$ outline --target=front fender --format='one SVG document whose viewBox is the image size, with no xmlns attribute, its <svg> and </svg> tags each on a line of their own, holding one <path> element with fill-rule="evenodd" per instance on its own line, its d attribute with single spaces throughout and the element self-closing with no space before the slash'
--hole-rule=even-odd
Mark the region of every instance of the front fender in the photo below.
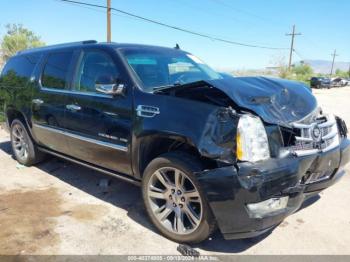
<svg viewBox="0 0 350 262">
<path fill-rule="evenodd" d="M 151 136 L 174 138 L 185 142 L 196 148 L 201 156 L 233 164 L 236 160 L 235 152 L 236 146 L 236 141 L 235 141 L 239 116 L 235 111 L 229 108 L 220 107 L 208 104 L 170 96 L 150 94 L 144 94 L 140 103 L 160 109 L 158 114 L 156 114 L 152 117 L 145 117 L 139 116 L 136 112 L 133 139 L 133 150 L 137 152 L 144 140 Z"/>
</svg>

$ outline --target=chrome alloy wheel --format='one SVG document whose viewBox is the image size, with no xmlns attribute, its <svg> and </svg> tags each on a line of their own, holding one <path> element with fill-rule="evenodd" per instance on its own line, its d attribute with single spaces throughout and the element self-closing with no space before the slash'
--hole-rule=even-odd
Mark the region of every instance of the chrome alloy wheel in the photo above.
<svg viewBox="0 0 350 262">
<path fill-rule="evenodd" d="M 23 160 L 26 160 L 28 156 L 29 148 L 27 140 L 25 134 L 25 132 L 21 126 L 17 124 L 15 124 L 12 129 L 12 142 L 13 148 L 15 152 L 14 152 L 16 156 L 17 157 Z"/>
<path fill-rule="evenodd" d="M 202 219 L 203 211 L 203 207 L 200 195 L 197 189 L 188 176 L 178 169 L 170 167 L 165 167 L 157 170 L 153 173 L 148 183 L 147 190 L 147 195 L 150 206 L 154 215 L 164 228 L 173 233 L 182 235 L 191 233 L 197 229 Z"/>
</svg>

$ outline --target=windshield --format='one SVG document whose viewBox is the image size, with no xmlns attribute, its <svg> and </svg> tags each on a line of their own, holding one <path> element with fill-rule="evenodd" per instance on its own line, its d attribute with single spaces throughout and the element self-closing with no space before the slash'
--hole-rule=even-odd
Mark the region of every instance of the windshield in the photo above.
<svg viewBox="0 0 350 262">
<path fill-rule="evenodd" d="M 195 56 L 178 50 L 160 49 L 145 50 L 143 49 L 131 49 L 124 49 L 122 52 L 128 63 L 141 81 L 143 85 L 143 90 L 147 92 L 151 92 L 156 88 L 194 82 L 202 80 L 208 80 L 221 79 L 221 76 Z"/>
</svg>

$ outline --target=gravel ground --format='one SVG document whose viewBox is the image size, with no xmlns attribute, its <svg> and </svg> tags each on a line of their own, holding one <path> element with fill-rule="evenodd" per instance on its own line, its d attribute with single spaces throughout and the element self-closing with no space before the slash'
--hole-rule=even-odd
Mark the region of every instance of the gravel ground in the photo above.
<svg viewBox="0 0 350 262">
<path fill-rule="evenodd" d="M 27 168 L 18 165 L 12 157 L 8 135 L 4 130 L 0 130 L 0 254 L 138 254 L 142 255 L 153 254 L 179 254 L 176 250 L 178 244 L 161 236 L 150 223 L 143 207 L 139 188 L 71 163 L 54 158 L 34 167 Z M 309 200 L 302 209 L 289 217 L 271 233 L 252 240 L 239 240 L 225 241 L 218 232 L 209 240 L 194 247 L 201 255 L 210 254 L 216 255 L 223 254 L 350 254 L 350 176 L 345 176 L 339 183 L 324 191 L 317 197 Z M 344 118 L 350 127 L 350 87 L 335 89 L 314 91 L 324 111 L 333 112 Z M 111 179 L 111 185 L 106 188 L 98 186 L 100 179 Z"/>
</svg>

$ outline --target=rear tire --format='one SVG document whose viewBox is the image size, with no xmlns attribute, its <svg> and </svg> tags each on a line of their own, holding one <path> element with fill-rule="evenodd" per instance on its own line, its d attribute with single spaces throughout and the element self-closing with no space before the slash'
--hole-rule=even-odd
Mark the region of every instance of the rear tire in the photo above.
<svg viewBox="0 0 350 262">
<path fill-rule="evenodd" d="M 195 172 L 201 171 L 201 165 L 196 159 L 186 153 L 178 152 L 170 152 L 162 155 L 152 161 L 147 167 L 144 173 L 142 184 L 143 197 L 147 213 L 155 226 L 164 236 L 174 241 L 182 243 L 197 243 L 207 239 L 214 230 L 216 223 L 206 199 L 194 173 Z"/>
<path fill-rule="evenodd" d="M 16 119 L 12 122 L 10 131 L 11 139 L 11 143 L 13 152 L 16 159 L 19 163 L 26 166 L 30 166 L 35 164 L 43 160 L 45 156 L 45 154 L 39 151 L 29 134 L 27 129 L 23 123 L 20 120 Z"/>
</svg>

